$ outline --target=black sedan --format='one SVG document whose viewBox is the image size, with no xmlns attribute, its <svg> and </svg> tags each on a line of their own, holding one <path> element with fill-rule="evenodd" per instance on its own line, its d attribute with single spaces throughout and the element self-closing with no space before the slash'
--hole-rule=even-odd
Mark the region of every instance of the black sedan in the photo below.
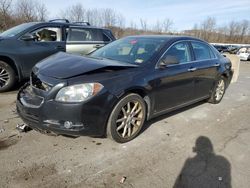
<svg viewBox="0 0 250 188">
<path fill-rule="evenodd" d="M 232 77 L 231 62 L 220 54 L 214 47 L 203 41 L 195 38 L 174 36 L 131 36 L 116 41 L 98 50 L 87 57 L 61 53 L 56 54 L 42 61 L 33 68 L 30 82 L 20 89 L 17 99 L 17 111 L 27 125 L 36 130 L 64 135 L 74 135 L 107 136 L 120 143 L 129 141 L 138 135 L 145 121 L 173 110 L 204 100 L 215 104 L 221 101 Z"/>
</svg>

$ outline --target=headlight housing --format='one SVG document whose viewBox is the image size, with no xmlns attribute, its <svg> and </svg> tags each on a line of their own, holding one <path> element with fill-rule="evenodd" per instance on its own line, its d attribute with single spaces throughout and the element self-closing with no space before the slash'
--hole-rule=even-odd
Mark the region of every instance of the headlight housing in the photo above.
<svg viewBox="0 0 250 188">
<path fill-rule="evenodd" d="M 64 102 L 82 102 L 87 100 L 94 96 L 102 90 L 103 86 L 102 84 L 98 83 L 85 83 L 83 84 L 79 84 L 65 87 L 60 90 L 57 95 L 55 100 L 57 101 Z"/>
</svg>

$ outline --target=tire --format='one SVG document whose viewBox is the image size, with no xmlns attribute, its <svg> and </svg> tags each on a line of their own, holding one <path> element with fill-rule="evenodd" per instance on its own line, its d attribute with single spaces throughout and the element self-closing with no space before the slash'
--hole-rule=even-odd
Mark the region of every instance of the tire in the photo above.
<svg viewBox="0 0 250 188">
<path fill-rule="evenodd" d="M 2 61 L 0 61 L 0 93 L 3 92 L 10 90 L 14 85 L 16 80 L 16 77 L 15 72 L 12 67 L 8 64 Z"/>
<path fill-rule="evenodd" d="M 110 138 L 119 143 L 124 143 L 129 141 L 135 138 L 139 133 L 143 125 L 146 118 L 146 106 L 144 100 L 139 95 L 135 94 L 129 94 L 125 96 L 116 104 L 116 105 L 113 109 L 109 118 L 107 126 L 107 137 Z"/>
<path fill-rule="evenodd" d="M 227 85 L 227 81 L 225 77 L 221 76 L 216 82 L 213 90 L 209 100 L 208 101 L 209 103 L 216 104 L 220 103 L 225 93 Z"/>
</svg>

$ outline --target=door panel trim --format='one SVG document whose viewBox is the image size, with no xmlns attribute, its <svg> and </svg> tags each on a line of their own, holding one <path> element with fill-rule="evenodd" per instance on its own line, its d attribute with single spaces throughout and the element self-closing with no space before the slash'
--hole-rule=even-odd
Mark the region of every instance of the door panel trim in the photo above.
<svg viewBox="0 0 250 188">
<path fill-rule="evenodd" d="M 109 44 L 102 41 L 73 41 L 75 42 L 71 41 L 67 41 L 66 44 L 66 45 L 69 44 L 104 44 L 102 45 Z"/>
<path fill-rule="evenodd" d="M 188 102 L 172 107 L 158 112 L 154 112 L 150 118 L 150 119 L 159 115 L 165 114 L 165 113 L 169 112 L 185 107 L 198 102 L 209 98 L 210 96 L 208 95 Z"/>
</svg>

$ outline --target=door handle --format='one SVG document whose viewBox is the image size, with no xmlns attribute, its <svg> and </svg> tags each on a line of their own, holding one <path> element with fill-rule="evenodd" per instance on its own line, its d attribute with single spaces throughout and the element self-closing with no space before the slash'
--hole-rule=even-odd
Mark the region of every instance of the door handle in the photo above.
<svg viewBox="0 0 250 188">
<path fill-rule="evenodd" d="M 61 46 L 57 46 L 56 49 L 59 50 L 65 50 L 65 47 Z"/>
<path fill-rule="evenodd" d="M 101 48 L 103 46 L 98 44 L 93 47 L 95 48 Z"/>
<path fill-rule="evenodd" d="M 189 72 L 193 72 L 197 70 L 197 68 L 189 68 L 188 70 Z"/>
<path fill-rule="evenodd" d="M 218 63 L 214 64 L 214 67 L 219 67 L 220 65 L 221 64 Z"/>
</svg>

